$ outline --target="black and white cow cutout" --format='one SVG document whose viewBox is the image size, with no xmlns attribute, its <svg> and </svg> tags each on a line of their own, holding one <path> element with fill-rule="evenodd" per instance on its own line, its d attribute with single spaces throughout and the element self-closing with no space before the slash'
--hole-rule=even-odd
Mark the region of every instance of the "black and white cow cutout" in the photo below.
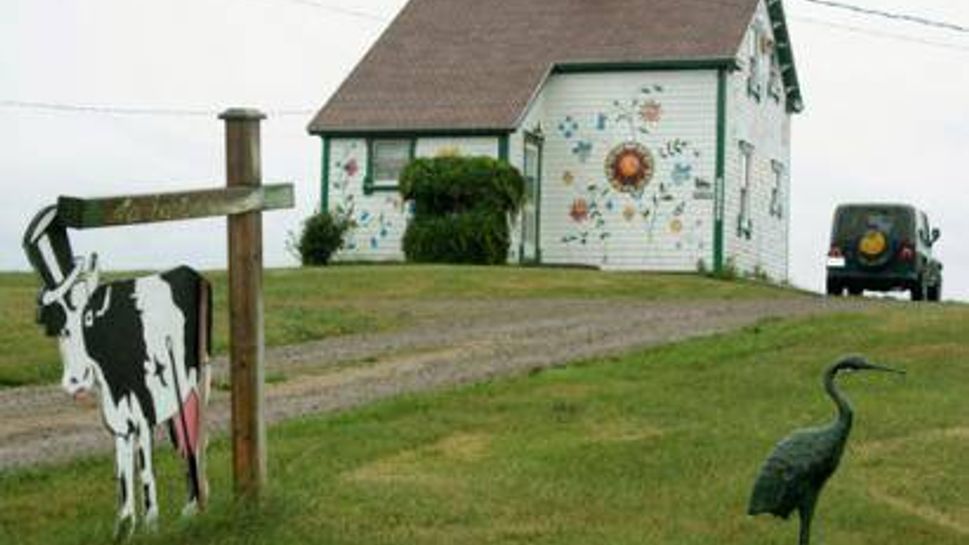
<svg viewBox="0 0 969 545">
<path fill-rule="evenodd" d="M 204 473 L 205 440 L 202 416 L 209 392 L 208 360 L 210 355 L 211 292 L 209 283 L 194 270 L 183 266 L 164 273 L 127 280 L 100 283 L 96 257 L 73 259 L 65 227 L 57 216 L 56 206 L 41 210 L 29 226 L 23 244 L 29 260 L 44 282 L 38 298 L 38 322 L 44 326 L 48 335 L 57 338 L 63 365 L 62 387 L 73 396 L 97 392 L 104 425 L 114 437 L 119 494 L 118 533 L 131 533 L 137 522 L 136 493 L 141 495 L 146 527 L 155 527 L 158 515 L 157 493 L 152 461 L 153 432 L 166 423 L 174 445 L 187 464 L 188 501 L 182 513 L 193 514 L 207 497 L 207 483 Z M 135 480 L 142 482 L 139 491 Z"/>
</svg>

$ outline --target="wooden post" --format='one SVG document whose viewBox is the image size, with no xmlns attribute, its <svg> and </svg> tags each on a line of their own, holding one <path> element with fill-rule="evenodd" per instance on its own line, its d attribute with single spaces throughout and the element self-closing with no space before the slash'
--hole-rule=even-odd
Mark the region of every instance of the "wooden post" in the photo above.
<svg viewBox="0 0 969 545">
<path fill-rule="evenodd" d="M 236 496 L 257 498 L 266 480 L 266 442 L 263 412 L 264 344 L 262 286 L 262 224 L 260 210 L 228 216 L 228 248 L 229 274 L 231 410 L 234 476 Z M 261 185 L 260 123 L 266 116 L 257 110 L 243 109 L 229 109 L 219 116 L 226 124 L 227 185 L 231 187 L 257 187 Z"/>
</svg>

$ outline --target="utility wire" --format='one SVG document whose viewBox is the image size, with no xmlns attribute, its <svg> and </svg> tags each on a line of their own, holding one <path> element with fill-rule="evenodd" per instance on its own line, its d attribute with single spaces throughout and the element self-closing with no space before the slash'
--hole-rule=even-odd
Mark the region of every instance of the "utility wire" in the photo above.
<svg viewBox="0 0 969 545">
<path fill-rule="evenodd" d="M 792 20 L 852 33 L 860 34 L 929 46 L 956 51 L 969 52 L 969 46 L 943 41 L 925 39 L 903 34 L 886 32 L 814 18 L 797 16 L 792 16 L 788 18 Z"/>
<path fill-rule="evenodd" d="M 812 3 L 838 9 L 854 12 L 860 14 L 907 22 L 935 28 L 943 29 L 963 33 L 969 33 L 969 26 L 949 22 L 930 19 L 921 16 L 892 12 L 864 7 L 831 0 L 804 0 L 805 2 Z"/>
<path fill-rule="evenodd" d="M 342 7 L 312 0 L 282 0 L 290 3 L 312 7 L 363 19 L 380 22 L 387 22 L 390 20 L 383 16 L 368 12 L 351 8 Z"/>
<path fill-rule="evenodd" d="M 0 107 L 16 109 L 67 113 L 136 116 L 177 117 L 217 117 L 222 111 L 213 110 L 146 107 L 131 107 L 103 106 L 16 100 L 0 99 Z M 264 112 L 271 117 L 282 116 L 311 115 L 315 111 L 308 109 L 277 109 Z"/>
</svg>

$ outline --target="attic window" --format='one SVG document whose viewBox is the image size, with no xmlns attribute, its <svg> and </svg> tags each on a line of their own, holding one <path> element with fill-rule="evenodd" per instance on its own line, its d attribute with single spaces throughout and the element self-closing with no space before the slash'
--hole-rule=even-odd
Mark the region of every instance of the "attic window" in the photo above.
<svg viewBox="0 0 969 545">
<path fill-rule="evenodd" d="M 751 29 L 748 40 L 747 48 L 748 58 L 748 94 L 759 101 L 761 94 L 761 85 L 759 76 L 760 72 L 759 41 L 760 43 L 760 31 L 756 27 Z"/>
<path fill-rule="evenodd" d="M 410 139 L 383 139 L 370 141 L 370 168 L 367 179 L 369 191 L 379 191 L 383 190 L 392 191 L 397 190 L 399 178 L 403 170 L 413 158 L 414 152 L 414 141 Z"/>
<path fill-rule="evenodd" d="M 776 52 L 776 51 L 771 54 L 771 67 L 768 85 L 768 93 L 777 103 L 781 102 L 783 91 L 783 80 L 780 66 Z"/>
</svg>

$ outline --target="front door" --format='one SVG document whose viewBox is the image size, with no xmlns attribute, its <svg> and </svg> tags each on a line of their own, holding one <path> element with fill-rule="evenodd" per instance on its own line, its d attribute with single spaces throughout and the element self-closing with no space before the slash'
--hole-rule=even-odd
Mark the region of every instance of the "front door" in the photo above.
<svg viewBox="0 0 969 545">
<path fill-rule="evenodd" d="M 526 132 L 525 139 L 523 173 L 525 180 L 525 199 L 522 212 L 522 222 L 520 258 L 523 263 L 536 263 L 540 261 L 540 255 L 539 238 L 540 234 L 539 215 L 541 177 L 542 147 L 541 139 Z"/>
</svg>

